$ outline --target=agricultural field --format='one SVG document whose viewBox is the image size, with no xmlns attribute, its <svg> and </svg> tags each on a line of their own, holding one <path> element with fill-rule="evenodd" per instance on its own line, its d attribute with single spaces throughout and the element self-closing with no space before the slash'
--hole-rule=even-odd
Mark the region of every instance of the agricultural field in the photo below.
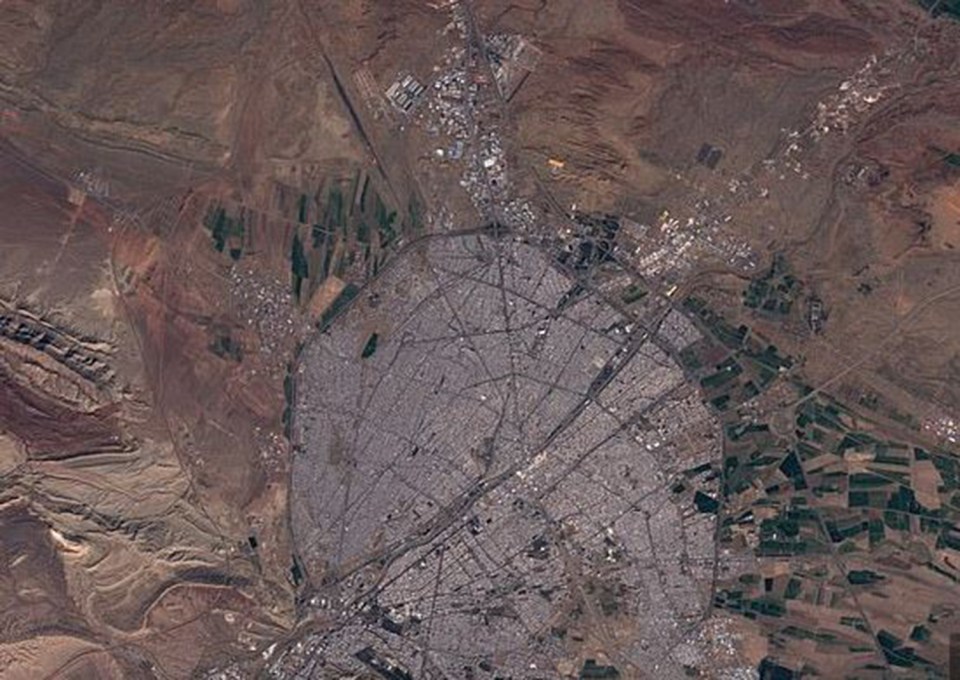
<svg viewBox="0 0 960 680">
<path fill-rule="evenodd" d="M 0 624 L 0 678 L 368 680 L 930 680 L 951 678 L 960 617 L 960 0 L 592 0 L 199 0 L 195 2 L 4 0 L 0 6 Z"/>
<path fill-rule="evenodd" d="M 818 392 L 791 373 L 792 359 L 779 356 L 771 346 L 758 353 L 750 328 L 734 329 L 696 297 L 686 301 L 710 333 L 707 340 L 688 349 L 688 366 L 699 373 L 707 398 L 723 424 L 724 454 L 713 473 L 723 480 L 715 500 L 686 484 L 682 492 L 699 494 L 703 508 L 719 515 L 719 544 L 757 558 L 750 568 L 731 575 L 715 592 L 714 607 L 757 623 L 768 644 L 791 669 L 833 677 L 882 677 L 891 667 L 929 675 L 946 666 L 952 629 L 951 613 L 960 603 L 956 584 L 960 576 L 955 555 L 960 508 L 958 459 L 953 451 L 910 440 L 891 439 L 861 404 L 849 405 Z"/>
</svg>

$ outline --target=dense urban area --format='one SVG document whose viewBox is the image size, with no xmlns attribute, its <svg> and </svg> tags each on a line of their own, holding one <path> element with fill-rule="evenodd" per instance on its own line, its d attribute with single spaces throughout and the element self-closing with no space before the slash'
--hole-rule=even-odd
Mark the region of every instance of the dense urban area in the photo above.
<svg viewBox="0 0 960 680">
<path fill-rule="evenodd" d="M 386 0 L 156 2 L 8 0 L 0 4 L 0 491 L 0 677 L 331 680 L 931 680 L 955 677 L 960 656 L 960 291 L 960 0 L 671 1 L 667 0 Z"/>
<path fill-rule="evenodd" d="M 401 234 L 382 271 L 347 284 L 319 335 L 307 341 L 292 369 L 293 521 L 302 609 L 322 630 L 304 635 L 268 666 L 274 677 L 379 676 L 385 678 L 778 678 L 799 677 L 812 665 L 782 666 L 774 654 L 752 667 L 737 664 L 720 611 L 763 622 L 787 619 L 774 635 L 813 643 L 846 656 L 840 667 L 882 674 L 909 667 L 936 676 L 938 665 L 919 650 L 946 610 L 919 613 L 909 631 L 885 629 L 877 604 L 864 605 L 861 591 L 888 578 L 859 556 L 900 532 L 929 532 L 939 547 L 953 542 L 950 505 L 940 502 L 955 477 L 953 455 L 879 437 L 834 396 L 806 385 L 794 359 L 747 326 L 731 326 L 689 282 L 707 260 L 751 278 L 742 305 L 767 319 L 799 319 L 798 335 L 819 335 L 829 316 L 820 297 L 798 280 L 781 254 L 764 270 L 761 256 L 738 235 L 737 215 L 793 182 L 809 179 L 805 160 L 846 130 L 895 86 L 899 55 L 873 56 L 822 102 L 805 128 L 783 131 L 783 143 L 751 171 L 728 177 L 646 221 L 559 204 L 547 185 L 567 164 L 549 156 L 542 167 L 516 166 L 508 103 L 539 62 L 539 50 L 522 35 L 481 34 L 468 2 L 443 5 L 458 40 L 425 77 L 402 69 L 382 94 L 367 71 L 355 74 L 368 112 L 427 147 L 433 182 L 455 182 L 465 190 L 481 221 L 439 207 L 422 227 Z M 705 140 L 691 160 L 695 172 L 715 173 L 725 150 Z M 575 667 L 564 650 L 571 644 L 598 652 Z M 848 183 L 876 182 L 875 168 L 853 168 Z M 925 582 L 955 575 L 932 559 Z M 832 620 L 809 621 L 802 612 L 821 607 L 832 609 Z M 356 181 L 354 210 L 364 203 Z M 381 227 L 381 247 L 394 238 Z"/>
</svg>

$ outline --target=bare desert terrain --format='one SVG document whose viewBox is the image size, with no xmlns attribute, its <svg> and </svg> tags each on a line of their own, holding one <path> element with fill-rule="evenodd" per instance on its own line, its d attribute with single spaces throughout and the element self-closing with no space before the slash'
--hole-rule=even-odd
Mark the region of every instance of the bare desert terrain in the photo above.
<svg viewBox="0 0 960 680">
<path fill-rule="evenodd" d="M 0 667 L 0 678 L 683 678 L 946 678 L 949 637 L 960 630 L 960 149 L 960 9 L 955 2 L 828 0 L 338 0 L 329 2 L 8 0 L 0 3 Z"/>
</svg>

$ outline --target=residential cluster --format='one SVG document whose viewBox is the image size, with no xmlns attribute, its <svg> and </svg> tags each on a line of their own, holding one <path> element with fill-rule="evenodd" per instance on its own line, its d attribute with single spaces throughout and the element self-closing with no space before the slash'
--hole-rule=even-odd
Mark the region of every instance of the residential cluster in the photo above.
<svg viewBox="0 0 960 680">
<path fill-rule="evenodd" d="M 469 678 L 552 678 L 568 644 L 598 625 L 630 626 L 634 632 L 630 658 L 664 678 L 683 678 L 681 665 L 669 652 L 696 630 L 707 603 L 713 571 L 715 518 L 672 490 L 683 471 L 718 455 L 716 435 L 690 448 L 689 433 L 668 424 L 668 412 L 684 412 L 710 430 L 709 415 L 696 403 L 681 367 L 670 355 L 700 338 L 696 328 L 675 312 L 665 312 L 654 336 L 594 295 L 575 291 L 545 251 L 512 238 L 450 235 L 431 239 L 418 257 L 400 260 L 364 293 L 390 302 L 390 313 L 375 330 L 366 322 L 363 303 L 305 348 L 299 371 L 293 498 L 295 536 L 309 588 L 305 602 L 319 619 L 333 620 L 332 631 L 288 651 L 274 663 L 278 677 L 292 666 L 344 673 L 371 671 L 385 678 L 421 677 L 426 667 L 455 678 L 469 668 Z"/>
</svg>

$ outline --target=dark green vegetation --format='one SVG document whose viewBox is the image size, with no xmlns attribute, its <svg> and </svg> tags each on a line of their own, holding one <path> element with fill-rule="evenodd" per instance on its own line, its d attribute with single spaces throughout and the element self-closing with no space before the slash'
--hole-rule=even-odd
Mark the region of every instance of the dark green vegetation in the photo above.
<svg viewBox="0 0 960 680">
<path fill-rule="evenodd" d="M 618 670 L 612 665 L 600 665 L 593 659 L 587 659 L 579 675 L 580 680 L 618 680 L 621 676 Z"/>
<path fill-rule="evenodd" d="M 852 570 L 847 573 L 847 578 L 850 583 L 854 585 L 869 585 L 875 583 L 884 579 L 884 576 L 871 570 Z"/>
<path fill-rule="evenodd" d="M 231 217 L 225 208 L 220 206 L 215 206 L 208 213 L 204 221 L 205 227 L 210 231 L 214 247 L 219 252 L 223 252 L 229 244 L 229 255 L 234 260 L 238 260 L 243 253 L 244 237 L 246 233 L 245 222 L 245 216 L 242 211 L 235 217 Z"/>
<path fill-rule="evenodd" d="M 635 283 L 632 283 L 621 292 L 621 300 L 626 304 L 631 304 L 644 298 L 649 292 L 641 286 Z"/>
<path fill-rule="evenodd" d="M 731 323 L 699 297 L 689 297 L 683 304 L 707 334 L 680 357 L 689 375 L 699 380 L 706 400 L 723 424 L 724 456 L 722 464 L 687 470 L 671 489 L 677 494 L 692 494 L 692 504 L 699 512 L 717 512 L 721 549 L 748 550 L 765 559 L 764 565 L 787 564 L 789 568 L 742 574 L 718 585 L 713 605 L 762 624 L 773 649 L 788 650 L 795 641 L 815 642 L 819 649 L 838 655 L 857 653 L 861 669 L 898 667 L 931 670 L 931 646 L 940 644 L 939 658 L 945 658 L 944 642 L 948 632 L 936 614 L 941 594 L 931 589 L 930 616 L 905 622 L 886 607 L 862 609 L 852 599 L 856 593 L 868 602 L 894 602 L 903 594 L 902 586 L 922 578 L 951 589 L 960 578 L 960 488 L 960 459 L 951 451 L 887 437 L 871 415 L 893 412 L 879 395 L 859 394 L 850 406 L 824 393 L 815 393 L 794 374 L 792 361 L 746 326 Z M 748 306 L 779 315 L 795 287 L 784 281 L 783 266 L 777 263 L 750 293 Z M 768 677 L 795 677 L 793 671 L 769 661 Z M 828 677 L 830 670 L 807 667 L 803 672 Z M 811 606 L 818 608 L 816 628 L 810 628 Z M 917 420 L 900 413 L 899 422 L 914 426 Z M 719 477 L 719 495 L 698 485 L 709 483 L 712 490 Z M 911 559 L 885 557 L 891 554 L 911 554 Z M 792 616 L 795 601 L 805 605 Z M 798 646 L 793 658 L 804 657 Z"/>
<path fill-rule="evenodd" d="M 879 415 L 897 422 L 912 430 L 919 431 L 921 426 L 918 418 L 912 414 L 904 412 L 889 400 L 870 390 L 861 390 L 855 394 L 845 395 L 852 402 Z"/>
<path fill-rule="evenodd" d="M 299 263 L 291 257 L 291 267 L 295 288 L 300 275 L 309 281 L 309 296 L 330 276 L 361 282 L 378 273 L 386 257 L 386 251 L 402 236 L 419 234 L 423 229 L 421 210 L 415 199 L 410 199 L 402 216 L 398 210 L 390 206 L 376 189 L 375 183 L 368 175 L 358 172 L 351 180 L 330 181 L 313 195 L 299 194 L 296 201 L 297 238 L 302 238 L 304 258 L 308 275 L 299 274 Z"/>
<path fill-rule="evenodd" d="M 292 427 L 292 411 L 295 395 L 294 391 L 295 387 L 293 374 L 294 364 L 288 363 L 283 383 L 284 399 L 284 407 L 282 415 L 282 421 L 284 436 L 290 441 Z"/>
<path fill-rule="evenodd" d="M 409 198 L 405 206 L 394 206 L 378 191 L 376 179 L 359 171 L 349 178 L 331 179 L 309 192 L 283 185 L 276 186 L 274 193 L 275 213 L 282 215 L 281 223 L 241 207 L 230 209 L 222 205 L 212 205 L 204 219 L 204 225 L 209 230 L 215 249 L 237 260 L 256 245 L 252 226 L 255 216 L 263 226 L 257 233 L 265 232 L 262 238 L 271 239 L 285 232 L 293 294 L 298 302 L 306 302 L 327 278 L 333 276 L 360 284 L 379 272 L 390 248 L 406 235 L 415 235 L 423 232 L 423 210 L 415 198 Z M 272 250 L 275 244 L 267 244 L 263 249 Z"/>
<path fill-rule="evenodd" d="M 229 332 L 218 333 L 208 348 L 215 354 L 221 358 L 239 362 L 242 360 L 242 346 L 239 341 L 232 337 Z"/>
<path fill-rule="evenodd" d="M 828 544 L 842 544 L 852 538 L 866 550 L 882 542 L 889 530 L 930 534 L 939 544 L 949 544 L 953 539 L 949 529 L 960 517 L 953 510 L 928 508 L 919 503 L 911 486 L 911 464 L 928 455 L 936 467 L 943 469 L 944 490 L 956 489 L 956 481 L 949 481 L 949 473 L 956 468 L 956 460 L 949 454 L 928 452 L 901 442 L 885 440 L 854 428 L 854 417 L 845 407 L 827 398 L 804 401 L 795 409 L 795 430 L 788 442 L 756 424 L 730 424 L 726 427 L 725 494 L 729 500 L 763 482 L 765 507 L 780 507 L 777 518 L 763 520 L 759 527 L 759 553 L 770 555 L 797 555 L 824 550 Z M 840 461 L 849 455 L 857 456 L 864 471 L 849 473 Z M 851 572 L 850 583 L 866 583 L 866 572 Z"/>
<path fill-rule="evenodd" d="M 295 297 L 299 302 L 301 290 L 303 280 L 309 276 L 309 266 L 304 251 L 303 245 L 301 240 L 299 234 L 294 234 L 291 251 L 291 272 L 293 279 L 293 285 Z"/>
<path fill-rule="evenodd" d="M 917 666 L 929 666 L 930 663 L 918 655 L 913 647 L 904 646 L 903 641 L 891 633 L 885 630 L 880 630 L 877 634 L 877 640 L 888 663 L 892 666 L 906 668 Z"/>
<path fill-rule="evenodd" d="M 934 16 L 947 16 L 960 21 L 960 0 L 919 0 L 919 4 L 925 9 L 931 11 Z"/>
<path fill-rule="evenodd" d="M 758 668 L 758 672 L 760 680 L 792 680 L 799 678 L 800 674 L 778 664 L 773 660 L 769 658 L 763 659 Z"/>
<path fill-rule="evenodd" d="M 349 304 L 356 296 L 359 292 L 359 287 L 354 284 L 349 283 L 341 292 L 331 305 L 324 311 L 319 324 L 321 330 L 328 328 L 335 318 L 345 310 Z"/>
<path fill-rule="evenodd" d="M 694 504 L 698 511 L 704 513 L 711 513 L 715 514 L 719 508 L 719 501 L 700 491 L 697 491 L 694 496 Z"/>
<path fill-rule="evenodd" d="M 577 271 L 583 271 L 613 260 L 613 253 L 616 237 L 620 227 L 620 222 L 617 216 L 609 214 L 590 214 L 577 212 L 572 216 L 577 231 L 564 245 L 559 252 L 557 258 L 560 263 Z"/>
<path fill-rule="evenodd" d="M 299 587 L 304 579 L 303 570 L 297 557 L 294 554 L 290 571 L 291 581 L 294 587 Z"/>
<path fill-rule="evenodd" d="M 748 327 L 743 325 L 735 327 L 710 309 L 702 299 L 690 297 L 684 301 L 684 307 L 695 316 L 715 340 L 702 341 L 683 352 L 681 360 L 686 370 L 700 376 L 700 383 L 711 405 L 719 411 L 726 411 L 731 405 L 746 401 L 758 395 L 770 387 L 781 372 L 793 367 L 793 359 L 780 355 L 778 349 L 761 338 L 751 333 Z"/>
<path fill-rule="evenodd" d="M 361 357 L 365 359 L 374 355 L 377 349 L 378 339 L 378 333 L 373 333 L 368 339 L 361 353 Z"/>
<path fill-rule="evenodd" d="M 758 278 L 753 279 L 744 293 L 744 305 L 748 307 L 770 315 L 786 317 L 790 314 L 803 286 L 790 272 L 784 256 L 777 254 L 774 259 L 769 270 Z"/>
</svg>

